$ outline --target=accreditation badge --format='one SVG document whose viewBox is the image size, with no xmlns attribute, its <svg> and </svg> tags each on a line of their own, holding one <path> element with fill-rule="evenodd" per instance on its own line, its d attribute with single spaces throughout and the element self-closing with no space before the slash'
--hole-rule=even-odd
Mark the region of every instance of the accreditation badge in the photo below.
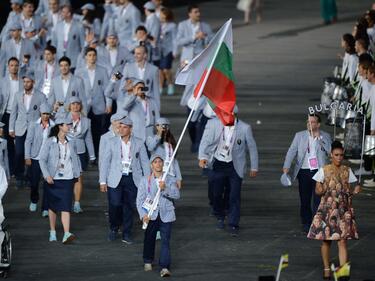
<svg viewBox="0 0 375 281">
<path fill-rule="evenodd" d="M 129 175 L 130 168 L 131 162 L 132 161 L 122 161 L 122 174 L 125 175 Z"/>
<path fill-rule="evenodd" d="M 60 163 L 58 170 L 58 175 L 59 177 L 63 177 L 64 175 L 64 164 L 62 163 Z"/>
<path fill-rule="evenodd" d="M 43 94 L 48 98 L 50 92 L 51 86 L 51 80 L 47 79 L 44 82 L 42 89 Z"/>
<path fill-rule="evenodd" d="M 147 196 L 146 200 L 143 202 L 142 207 L 147 213 L 150 211 L 153 204 L 153 199 L 149 196 Z"/>
<path fill-rule="evenodd" d="M 318 169 L 318 161 L 316 157 L 309 157 L 308 160 L 309 165 L 310 169 L 310 170 L 314 170 Z"/>
</svg>

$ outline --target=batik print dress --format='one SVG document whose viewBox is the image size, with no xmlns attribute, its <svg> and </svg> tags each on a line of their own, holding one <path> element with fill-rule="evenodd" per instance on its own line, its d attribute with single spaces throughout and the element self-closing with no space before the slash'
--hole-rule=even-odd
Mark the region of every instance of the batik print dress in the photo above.
<svg viewBox="0 0 375 281">
<path fill-rule="evenodd" d="M 320 168 L 313 178 L 317 182 L 322 183 L 324 192 L 321 198 L 321 202 L 315 215 L 307 237 L 311 239 L 322 240 L 341 240 L 358 239 L 357 227 L 352 206 L 352 197 L 353 195 L 350 190 L 350 184 L 358 181 L 349 167 L 342 165 L 339 167 L 330 164 Z"/>
</svg>

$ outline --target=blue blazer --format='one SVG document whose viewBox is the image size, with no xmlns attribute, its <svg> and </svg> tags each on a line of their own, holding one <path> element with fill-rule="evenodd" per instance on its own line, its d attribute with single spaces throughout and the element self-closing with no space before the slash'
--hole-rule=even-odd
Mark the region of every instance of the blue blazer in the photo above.
<svg viewBox="0 0 375 281">
<path fill-rule="evenodd" d="M 82 154 L 86 152 L 87 147 L 89 158 L 90 156 L 90 160 L 95 160 L 95 154 L 92 135 L 91 128 L 91 120 L 81 114 L 80 119 L 81 130 L 79 134 L 74 135 L 70 132 L 67 136 L 69 140 L 73 142 L 77 154 Z M 71 112 L 67 115 L 71 117 Z"/>
<path fill-rule="evenodd" d="M 42 103 L 46 102 L 46 98 L 44 94 L 36 90 L 35 89 L 32 97 L 30 105 L 29 110 L 26 110 L 23 100 L 24 91 L 22 89 L 17 95 L 14 100 L 13 106 L 12 107 L 12 111 L 10 115 L 9 124 L 9 131 L 14 131 L 16 136 L 23 136 L 28 128 L 29 123 L 37 120 L 40 116 L 39 108 Z"/>
<path fill-rule="evenodd" d="M 64 52 L 64 20 L 57 23 L 55 30 L 52 37 L 52 45 L 56 47 L 57 51 L 56 56 L 58 59 L 65 55 L 70 58 L 71 62 L 71 67 L 75 69 L 78 56 L 83 48 L 85 47 L 85 32 L 83 26 L 79 20 L 73 18 L 70 29 L 68 37 L 68 41 L 67 46 Z"/>
<path fill-rule="evenodd" d="M 39 118 L 36 122 L 30 123 L 30 124 L 28 128 L 25 143 L 25 153 L 24 158 L 27 159 L 33 159 L 37 158 L 40 152 L 42 146 L 43 140 L 43 130 L 41 126 L 41 119 Z M 47 136 L 49 136 L 50 131 L 53 126 L 55 125 L 53 121 L 49 119 L 49 123 Z"/>
<path fill-rule="evenodd" d="M 195 41 L 193 31 L 191 27 L 191 23 L 190 18 L 179 23 L 178 27 L 177 36 L 177 43 L 179 48 L 182 48 L 181 53 L 180 61 L 182 62 L 186 60 L 190 62 L 190 61 L 206 47 L 214 35 L 211 28 L 208 24 L 204 22 L 200 22 L 200 30 L 207 35 L 204 39 L 196 40 Z"/>
<path fill-rule="evenodd" d="M 307 151 L 309 139 L 309 131 L 305 130 L 296 133 L 291 145 L 288 150 L 285 159 L 283 167 L 290 169 L 293 161 L 296 157 L 296 160 L 292 177 L 293 181 L 297 177 L 298 173 L 302 166 Z M 331 143 L 332 143 L 330 135 L 324 131 L 320 131 L 321 139 L 316 146 L 316 153 L 318 161 L 319 168 L 327 164 L 329 155 L 331 150 Z"/>
<path fill-rule="evenodd" d="M 235 131 L 235 137 L 232 152 L 232 159 L 235 171 L 240 178 L 244 178 L 247 166 L 246 162 L 247 150 L 250 155 L 251 170 L 258 170 L 258 155 L 257 146 L 253 136 L 251 126 L 238 119 Z M 218 147 L 224 126 L 219 119 L 215 118 L 209 120 L 206 125 L 199 148 L 199 159 L 204 159 L 209 160 L 209 168 L 212 168 L 215 153 Z"/>
<path fill-rule="evenodd" d="M 165 223 L 172 222 L 176 220 L 175 212 L 175 208 L 172 201 L 168 199 L 180 199 L 180 193 L 178 187 L 177 189 L 176 181 L 173 177 L 167 176 L 166 179 L 166 188 L 162 191 L 160 196 L 159 203 L 156 209 L 153 213 L 150 219 L 152 220 L 156 220 L 159 214 L 161 220 Z M 154 199 L 158 189 L 157 184 L 153 176 L 149 175 L 141 179 L 138 189 L 136 203 L 140 219 L 142 220 L 147 213 L 142 207 L 142 205 L 148 196 Z"/>
<path fill-rule="evenodd" d="M 161 143 L 161 139 L 158 135 L 155 135 L 147 137 L 146 141 L 146 145 L 151 155 L 155 154 L 164 156 L 166 153 L 164 146 L 165 145 Z M 177 180 L 182 180 L 182 177 L 180 167 L 177 159 L 175 158 L 170 169 L 172 169 L 172 173 L 173 172 L 176 179 Z"/>
<path fill-rule="evenodd" d="M 88 107 L 88 113 L 92 108 L 93 113 L 97 115 L 106 113 L 106 107 L 112 107 L 112 100 L 108 98 L 104 95 L 105 90 L 109 81 L 109 76 L 108 78 L 107 70 L 103 67 L 96 65 L 95 76 L 94 80 L 93 87 L 91 87 L 88 71 L 86 66 L 82 68 L 76 70 L 75 74 L 83 80 L 85 89 Z"/>
<path fill-rule="evenodd" d="M 121 141 L 122 141 L 120 137 L 114 137 L 109 140 L 109 147 L 106 152 L 102 160 L 102 164 L 99 171 L 99 183 L 105 183 L 109 186 L 107 187 L 116 188 L 120 181 L 122 176 L 121 151 Z M 143 176 L 150 174 L 150 167 L 149 160 L 145 146 L 143 141 L 133 136 L 130 138 L 131 144 L 131 150 L 132 160 L 131 164 L 133 181 L 138 188 L 140 181 Z"/>
<path fill-rule="evenodd" d="M 149 88 L 149 90 L 148 95 L 152 97 L 158 106 L 159 112 L 161 107 L 160 104 L 160 99 L 159 76 L 159 69 L 155 66 L 147 62 L 146 61 L 145 66 L 144 79 L 143 79 L 146 85 L 145 86 Z M 123 78 L 121 81 L 120 90 L 124 89 L 125 80 L 124 78 L 128 77 L 132 77 L 140 79 L 138 72 L 138 68 L 136 63 L 135 62 L 133 63 L 129 63 L 125 65 L 123 72 Z"/>
<path fill-rule="evenodd" d="M 57 101 L 64 103 L 64 106 L 67 107 L 69 103 L 69 101 L 72 96 L 76 96 L 81 99 L 83 112 L 86 114 L 88 114 L 87 98 L 83 81 L 80 77 L 76 76 L 77 75 L 70 74 L 70 79 L 69 84 L 65 98 L 64 97 L 62 82 L 63 84 L 61 74 L 52 79 L 50 96 L 48 98 L 48 102 L 52 107 Z"/>
<path fill-rule="evenodd" d="M 56 137 L 49 137 L 46 141 L 41 150 L 39 164 L 44 178 L 47 178 L 49 176 L 54 177 L 58 171 L 59 159 L 59 149 Z M 74 146 L 72 142 L 68 142 L 69 147 L 71 156 L 73 175 L 74 178 L 78 178 L 81 173 L 81 165 L 80 160 L 75 150 Z"/>
</svg>

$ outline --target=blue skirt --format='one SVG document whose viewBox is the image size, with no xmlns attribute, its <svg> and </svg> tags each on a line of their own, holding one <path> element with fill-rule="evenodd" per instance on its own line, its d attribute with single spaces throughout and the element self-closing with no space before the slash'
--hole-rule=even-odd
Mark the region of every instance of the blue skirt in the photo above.
<svg viewBox="0 0 375 281">
<path fill-rule="evenodd" d="M 171 51 L 169 54 L 168 52 L 168 54 L 164 56 L 162 55 L 160 60 L 159 67 L 159 68 L 163 70 L 164 69 L 171 69 L 172 67 L 173 59 L 173 55 Z"/>
<path fill-rule="evenodd" d="M 69 180 L 55 180 L 53 185 L 47 184 L 46 190 L 47 192 L 47 196 L 48 206 L 52 211 L 57 212 L 71 212 L 73 196 L 73 190 L 76 179 Z"/>
<path fill-rule="evenodd" d="M 86 171 L 88 166 L 88 155 L 86 151 L 85 153 L 79 154 L 78 154 L 81 164 L 82 171 Z"/>
</svg>

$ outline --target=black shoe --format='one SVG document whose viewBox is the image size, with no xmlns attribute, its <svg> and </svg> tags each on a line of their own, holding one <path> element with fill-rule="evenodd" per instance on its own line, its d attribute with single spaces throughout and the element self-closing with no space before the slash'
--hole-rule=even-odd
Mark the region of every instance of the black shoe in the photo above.
<svg viewBox="0 0 375 281">
<path fill-rule="evenodd" d="M 239 233 L 239 228 L 237 227 L 230 227 L 229 232 L 232 237 L 238 237 Z"/>
<path fill-rule="evenodd" d="M 133 244 L 134 242 L 129 236 L 125 235 L 122 237 L 122 242 L 123 242 L 129 245 Z"/>
</svg>

